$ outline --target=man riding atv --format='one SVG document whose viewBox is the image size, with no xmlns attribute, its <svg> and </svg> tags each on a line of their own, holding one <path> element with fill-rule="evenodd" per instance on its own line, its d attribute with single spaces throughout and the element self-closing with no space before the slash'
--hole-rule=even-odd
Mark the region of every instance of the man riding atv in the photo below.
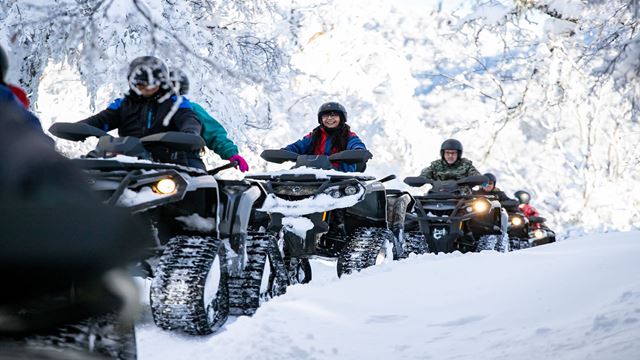
<svg viewBox="0 0 640 360">
<path fill-rule="evenodd" d="M 470 176 L 481 175 L 479 171 L 475 168 L 470 160 L 462 157 L 463 149 L 461 142 L 455 139 L 448 139 L 443 142 L 441 146 L 440 153 L 441 158 L 432 162 L 429 166 L 421 171 L 420 175 L 430 180 L 440 181 L 455 180 L 459 180 Z"/>
</svg>

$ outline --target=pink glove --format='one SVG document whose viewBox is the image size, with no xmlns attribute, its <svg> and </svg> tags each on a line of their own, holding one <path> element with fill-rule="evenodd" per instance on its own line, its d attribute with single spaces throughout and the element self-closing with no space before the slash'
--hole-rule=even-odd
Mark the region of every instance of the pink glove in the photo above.
<svg viewBox="0 0 640 360">
<path fill-rule="evenodd" d="M 227 160 L 232 161 L 236 161 L 238 164 L 239 169 L 241 172 L 245 172 L 249 170 L 249 168 L 248 164 L 244 158 L 241 155 L 237 154 L 235 155 L 234 155 Z"/>
</svg>

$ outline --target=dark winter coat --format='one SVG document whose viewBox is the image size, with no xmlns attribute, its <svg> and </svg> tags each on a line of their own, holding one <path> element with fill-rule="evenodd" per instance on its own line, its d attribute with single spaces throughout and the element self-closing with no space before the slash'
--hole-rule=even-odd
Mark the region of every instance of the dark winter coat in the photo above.
<svg viewBox="0 0 640 360">
<path fill-rule="evenodd" d="M 448 164 L 445 160 L 441 159 L 432 162 L 429 167 L 423 169 L 420 175 L 432 180 L 438 181 L 455 180 L 459 180 L 469 176 L 481 175 L 479 171 L 474 167 L 471 161 L 465 158 L 461 158 L 453 164 Z"/>
<path fill-rule="evenodd" d="M 163 97 L 162 93 L 146 98 L 130 92 L 123 98 L 116 99 L 104 110 L 99 113 L 81 121 L 88 124 L 106 131 L 117 129 L 120 137 L 129 136 L 140 138 L 157 133 L 172 131 L 186 132 L 200 135 L 202 127 L 187 98 L 183 97 L 176 112 L 172 116 L 168 126 L 163 126 L 163 120 L 172 109 L 177 100 L 175 95 L 162 102 L 157 102 Z M 155 159 L 165 162 L 171 162 L 198 167 L 204 169 L 204 165 L 196 152 L 189 153 L 172 151 L 165 148 L 151 148 L 150 150 Z"/>
<path fill-rule="evenodd" d="M 171 110 L 177 99 L 175 95 L 161 103 L 158 102 L 162 94 L 147 98 L 131 93 L 122 98 L 116 99 L 104 110 L 99 113 L 81 121 L 88 124 L 106 131 L 117 129 L 120 137 L 129 136 L 140 138 L 161 132 L 176 131 L 192 133 L 200 135 L 201 125 L 196 116 L 189 101 L 185 97 L 177 110 L 166 128 L 162 123 L 165 117 Z"/>
<path fill-rule="evenodd" d="M 324 128 L 321 127 L 316 130 L 320 132 L 321 139 L 317 148 L 313 149 L 311 148 L 313 131 L 303 138 L 285 147 L 284 149 L 298 154 L 317 155 L 330 155 L 338 152 L 332 145 L 331 138 Z M 350 150 L 361 149 L 366 150 L 366 147 L 359 137 L 354 132 L 350 132 L 345 150 Z M 343 162 L 332 163 L 333 167 L 340 171 L 347 172 L 355 172 L 358 164 L 350 164 Z"/>
</svg>

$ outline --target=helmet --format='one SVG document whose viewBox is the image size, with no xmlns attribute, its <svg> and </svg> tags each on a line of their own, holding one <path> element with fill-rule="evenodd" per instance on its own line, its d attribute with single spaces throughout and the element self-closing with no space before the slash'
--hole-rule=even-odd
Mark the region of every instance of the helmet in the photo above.
<svg viewBox="0 0 640 360">
<path fill-rule="evenodd" d="M 188 94 L 190 85 L 189 80 L 186 74 L 182 70 L 178 69 L 170 70 L 170 80 L 173 87 L 179 88 L 179 94 L 184 95 Z"/>
<path fill-rule="evenodd" d="M 461 142 L 455 139 L 447 139 L 442 143 L 440 151 L 441 157 L 442 158 L 444 158 L 444 151 L 447 150 L 457 150 L 458 154 L 458 159 L 462 158 L 463 148 Z"/>
<path fill-rule="evenodd" d="M 346 123 L 347 119 L 347 112 L 344 106 L 339 103 L 335 102 L 328 102 L 321 105 L 318 111 L 318 123 L 322 124 L 322 120 L 321 118 L 323 113 L 330 112 L 337 112 L 341 119 L 341 124 Z"/>
<path fill-rule="evenodd" d="M 8 71 L 9 64 L 7 55 L 2 46 L 0 44 L 0 83 L 4 83 L 6 74 Z"/>
<path fill-rule="evenodd" d="M 141 84 L 154 85 L 158 85 L 168 89 L 167 76 L 168 78 L 168 71 L 166 66 L 159 58 L 152 56 L 143 56 L 135 59 L 130 63 L 127 78 L 131 87 L 133 88 L 137 85 Z"/>
<path fill-rule="evenodd" d="M 486 177 L 490 180 L 489 181 L 493 182 L 494 186 L 495 186 L 497 182 L 496 179 L 495 175 L 491 173 L 486 173 L 482 175 Z"/>
<path fill-rule="evenodd" d="M 518 200 L 520 204 L 528 204 L 530 200 L 531 197 L 529 193 L 523 190 L 519 190 L 514 193 L 514 195 Z"/>
</svg>

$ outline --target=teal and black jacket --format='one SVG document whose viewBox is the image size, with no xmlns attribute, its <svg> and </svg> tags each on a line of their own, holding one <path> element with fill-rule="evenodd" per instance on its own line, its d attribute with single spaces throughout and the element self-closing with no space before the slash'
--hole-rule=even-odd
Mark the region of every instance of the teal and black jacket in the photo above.
<svg viewBox="0 0 640 360">
<path fill-rule="evenodd" d="M 223 159 L 228 159 L 239 152 L 237 146 L 229 139 L 226 131 L 222 125 L 197 103 L 191 102 L 191 106 L 202 125 L 202 130 L 201 134 L 207 145 L 207 147 L 216 153 Z"/>
</svg>

